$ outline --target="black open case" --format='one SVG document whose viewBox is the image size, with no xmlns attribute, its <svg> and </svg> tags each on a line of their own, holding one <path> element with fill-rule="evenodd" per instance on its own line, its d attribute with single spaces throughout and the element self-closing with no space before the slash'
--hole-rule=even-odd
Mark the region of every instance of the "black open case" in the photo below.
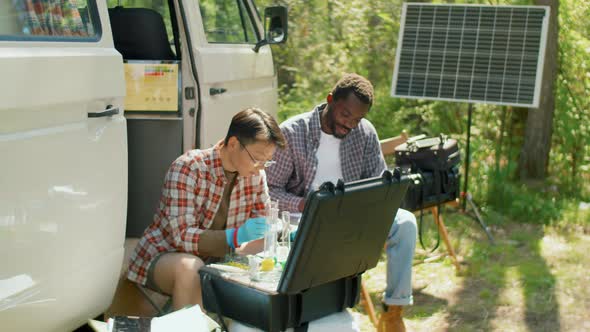
<svg viewBox="0 0 590 332">
<path fill-rule="evenodd" d="M 308 196 L 296 238 L 275 291 L 263 290 L 225 277 L 224 273 L 212 267 L 203 267 L 200 271 L 205 309 L 267 331 L 281 331 L 291 327 L 299 327 L 311 321 L 355 305 L 359 298 L 361 273 L 376 266 L 392 223 L 410 182 L 397 171 L 384 171 L 383 176 L 345 184 L 340 181 L 337 185 L 326 183 Z"/>
</svg>

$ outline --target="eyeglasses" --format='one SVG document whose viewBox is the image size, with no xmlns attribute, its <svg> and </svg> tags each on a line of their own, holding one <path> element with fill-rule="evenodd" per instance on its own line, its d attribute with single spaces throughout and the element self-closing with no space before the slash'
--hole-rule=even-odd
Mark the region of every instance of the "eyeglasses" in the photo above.
<svg viewBox="0 0 590 332">
<path fill-rule="evenodd" d="M 253 163 L 255 167 L 259 167 L 262 166 L 265 168 L 269 167 L 276 163 L 277 162 L 273 160 L 263 161 L 259 161 L 255 159 L 246 147 L 242 142 L 239 142 L 240 144 L 246 151 Z"/>
</svg>

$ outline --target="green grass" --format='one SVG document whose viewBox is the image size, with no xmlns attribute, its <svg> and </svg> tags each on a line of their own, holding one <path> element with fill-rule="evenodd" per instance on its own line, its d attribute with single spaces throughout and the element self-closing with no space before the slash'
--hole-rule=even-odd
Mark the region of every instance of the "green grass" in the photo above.
<svg viewBox="0 0 590 332">
<path fill-rule="evenodd" d="M 478 225 L 467 216 L 449 210 L 443 215 L 455 250 L 463 260 L 461 272 L 457 273 L 449 257 L 414 266 L 414 305 L 406 308 L 405 319 L 408 330 L 416 331 L 590 331 L 590 237 L 590 216 L 587 210 L 578 211 L 574 203 L 560 213 L 560 218 L 549 225 L 515 222 L 497 213 L 488 213 L 485 220 L 491 227 L 496 241 L 496 245 L 491 245 Z M 364 281 L 370 292 L 375 304 L 379 303 L 385 283 L 384 255 L 379 265 L 365 274 Z M 357 306 L 362 331 L 374 331 L 362 307 Z M 427 257 L 429 253 L 419 248 L 415 257 L 421 259 Z M 446 253 L 443 242 L 433 254 Z M 432 223 L 432 219 L 425 216 L 425 223 Z M 375 309 L 381 310 L 378 304 Z"/>
</svg>

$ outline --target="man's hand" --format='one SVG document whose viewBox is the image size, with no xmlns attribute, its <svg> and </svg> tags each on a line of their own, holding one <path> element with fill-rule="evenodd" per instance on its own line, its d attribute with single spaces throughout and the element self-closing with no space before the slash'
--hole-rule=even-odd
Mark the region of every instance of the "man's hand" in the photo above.
<svg viewBox="0 0 590 332">
<path fill-rule="evenodd" d="M 297 232 L 297 230 L 293 230 L 295 231 L 290 232 L 289 236 L 290 238 L 290 242 L 294 242 L 296 238 Z"/>
<path fill-rule="evenodd" d="M 305 203 L 305 198 L 303 198 L 300 202 L 298 206 L 298 210 L 299 212 L 303 212 Z"/>
<path fill-rule="evenodd" d="M 251 255 L 259 253 L 263 251 L 264 249 L 264 239 L 259 239 L 255 240 L 243 243 L 240 247 L 236 249 L 235 253 L 239 255 Z"/>
</svg>

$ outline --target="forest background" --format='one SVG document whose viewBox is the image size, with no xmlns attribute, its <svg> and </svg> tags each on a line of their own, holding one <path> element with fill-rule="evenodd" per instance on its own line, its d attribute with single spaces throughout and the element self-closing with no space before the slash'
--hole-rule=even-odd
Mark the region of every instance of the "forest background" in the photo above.
<svg viewBox="0 0 590 332">
<path fill-rule="evenodd" d="M 552 0 L 514 1 L 432 1 L 432 3 L 458 3 L 500 5 L 549 5 L 552 12 L 545 63 L 541 106 L 537 109 L 490 105 L 474 104 L 471 146 L 469 189 L 478 204 L 486 214 L 495 213 L 516 221 L 549 224 L 562 218 L 563 212 L 568 214 L 567 223 L 588 229 L 590 215 L 588 204 L 590 200 L 590 20 L 590 0 Z M 433 136 L 443 133 L 459 140 L 464 153 L 467 124 L 467 103 L 460 103 L 392 98 L 390 94 L 403 0 L 256 0 L 260 9 L 269 5 L 282 4 L 289 8 L 289 36 L 286 44 L 273 46 L 273 55 L 277 69 L 280 92 L 280 120 L 310 110 L 324 99 L 343 72 L 356 72 L 368 78 L 375 86 L 375 103 L 367 118 L 375 125 L 381 139 L 398 135 L 404 130 L 410 135 L 425 134 Z"/>
<path fill-rule="evenodd" d="M 579 286 L 590 284 L 587 268 L 590 264 L 590 71 L 590 0 L 546 0 L 426 1 L 412 0 L 418 2 L 500 5 L 548 5 L 551 9 L 540 106 L 536 109 L 474 104 L 469 179 L 469 189 L 495 239 L 493 246 L 469 216 L 445 207 L 443 213 L 452 244 L 460 259 L 460 269 L 445 255 L 446 246 L 442 245 L 433 253 L 418 246 L 413 273 L 413 289 L 414 305 L 405 309 L 405 321 L 411 331 L 590 331 L 590 288 Z M 375 88 L 375 102 L 368 116 L 382 138 L 397 136 L 404 130 L 410 135 L 424 134 L 434 136 L 443 133 L 457 139 L 465 159 L 468 104 L 459 103 L 393 98 L 390 94 L 403 0 L 254 0 L 262 17 L 266 6 L 279 4 L 288 6 L 288 39 L 286 43 L 272 46 L 279 87 L 279 120 L 310 110 L 324 99 L 344 72 L 356 72 L 370 79 Z M 363 281 L 375 304 L 379 303 L 385 284 L 385 253 L 377 266 L 363 274 Z M 108 0 L 109 8 L 121 3 L 128 7 L 151 7 L 162 13 L 172 36 L 167 0 Z M 425 213 L 423 226 L 426 248 L 430 249 L 436 241 L 436 227 L 431 215 Z M 364 306 L 359 304 L 355 308 L 363 332 L 374 331 Z M 232 7 L 236 3 L 226 0 L 200 0 L 200 6 Z"/>
<path fill-rule="evenodd" d="M 491 244 L 472 219 L 446 208 L 443 213 L 452 244 L 461 261 L 461 268 L 456 270 L 448 257 L 441 261 L 430 260 L 446 251 L 443 245 L 433 253 L 428 253 L 436 242 L 436 228 L 430 215 L 426 215 L 422 225 L 426 250 L 418 246 L 413 273 L 414 305 L 406 308 L 406 326 L 413 331 L 589 331 L 590 289 L 579 286 L 590 284 L 587 267 L 590 263 L 590 171 L 590 23 L 590 0 L 414 1 L 419 2 L 500 5 L 547 5 L 551 9 L 540 106 L 536 109 L 477 104 L 473 105 L 469 189 L 495 239 L 495 246 Z M 395 136 L 405 130 L 409 135 L 445 133 L 458 140 L 465 159 L 468 104 L 396 98 L 390 96 L 403 0 L 255 0 L 260 8 L 273 4 L 283 4 L 289 7 L 289 36 L 286 44 L 272 46 L 279 84 L 279 121 L 309 110 L 322 101 L 344 72 L 356 72 L 370 79 L 375 88 L 376 100 L 367 118 L 376 126 L 380 139 Z M 377 266 L 363 275 L 363 280 L 375 304 L 380 302 L 385 282 L 385 256 Z M 359 305 L 355 308 L 361 316 L 361 331 L 373 331 L 365 306 Z"/>
</svg>

